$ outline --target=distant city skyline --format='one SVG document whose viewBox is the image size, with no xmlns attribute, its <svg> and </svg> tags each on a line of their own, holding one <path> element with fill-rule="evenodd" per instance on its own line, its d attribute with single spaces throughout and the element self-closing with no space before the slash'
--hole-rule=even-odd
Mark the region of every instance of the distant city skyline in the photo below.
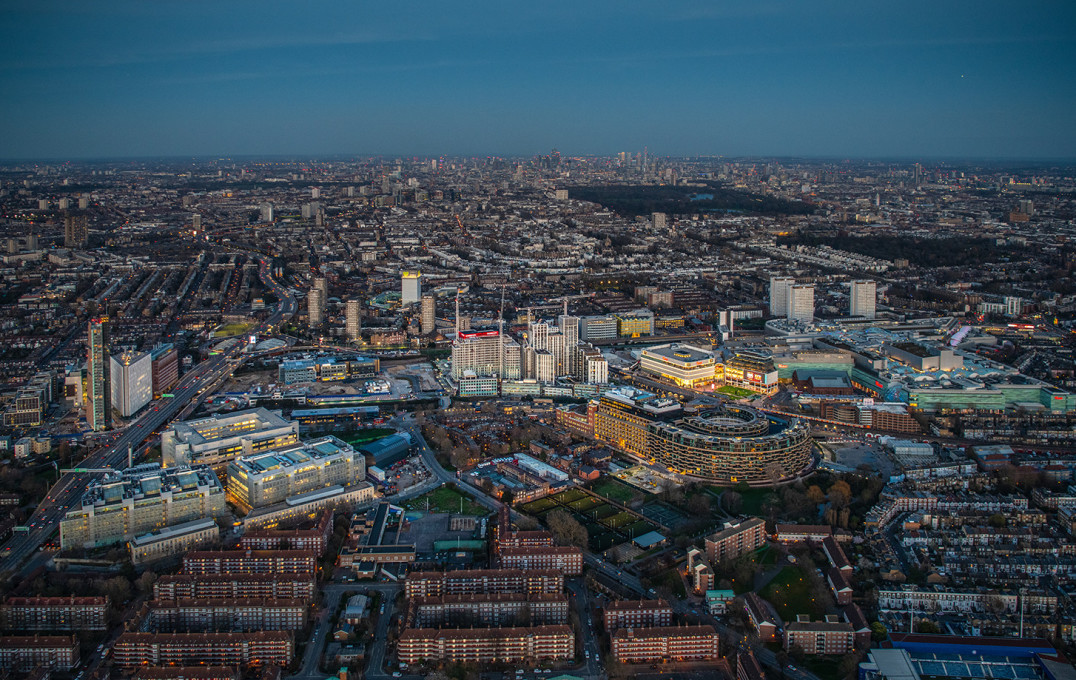
<svg viewBox="0 0 1076 680">
<path fill-rule="evenodd" d="M 66 159 L 169 156 L 480 155 L 527 156 L 557 147 L 567 155 L 603 155 L 646 147 L 656 156 L 696 155 L 861 158 L 1071 159 L 1076 156 L 1076 130 L 1070 122 L 1076 101 L 1076 7 L 1068 3 L 1031 4 L 1014 11 L 1009 3 L 981 2 L 973 7 L 916 2 L 879 7 L 847 3 L 766 2 L 727 6 L 710 3 L 551 3 L 522 7 L 499 3 L 376 5 L 262 2 L 188 3 L 105 2 L 88 5 L 40 1 L 5 3 L 0 10 L 0 83 L 5 95 L 0 111 L 4 159 Z"/>
</svg>

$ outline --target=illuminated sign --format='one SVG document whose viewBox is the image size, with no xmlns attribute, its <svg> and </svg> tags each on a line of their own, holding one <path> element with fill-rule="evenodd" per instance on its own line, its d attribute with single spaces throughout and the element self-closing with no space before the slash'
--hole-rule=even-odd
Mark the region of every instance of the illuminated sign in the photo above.
<svg viewBox="0 0 1076 680">
<path fill-rule="evenodd" d="M 459 338 L 464 339 L 468 339 L 478 337 L 495 337 L 499 335 L 499 331 L 493 330 L 488 331 L 461 331 L 459 334 Z"/>
</svg>

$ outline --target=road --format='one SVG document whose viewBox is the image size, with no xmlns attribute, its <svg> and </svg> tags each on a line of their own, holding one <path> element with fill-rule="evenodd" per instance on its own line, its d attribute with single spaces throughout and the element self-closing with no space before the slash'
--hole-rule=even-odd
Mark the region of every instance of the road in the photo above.
<svg viewBox="0 0 1076 680">
<path fill-rule="evenodd" d="M 211 393 L 243 362 L 243 342 L 237 342 L 228 349 L 200 363 L 182 377 L 173 390 L 173 397 L 154 400 L 143 415 L 121 432 L 117 432 L 111 442 L 88 455 L 75 466 L 74 470 L 105 469 L 123 469 L 126 465 L 129 447 L 140 453 L 159 430 L 176 416 L 187 417 L 202 395 Z M 0 550 L 0 574 L 14 571 L 58 530 L 60 520 L 69 510 L 78 506 L 87 487 L 98 478 L 100 473 L 72 472 L 63 475 L 40 502 L 26 523 L 27 531 L 16 532 Z M 293 294 L 270 277 L 267 259 L 261 257 L 259 274 L 266 286 L 274 292 L 280 301 L 272 314 L 255 329 L 259 333 L 267 332 L 283 319 L 294 314 L 298 307 Z"/>
</svg>

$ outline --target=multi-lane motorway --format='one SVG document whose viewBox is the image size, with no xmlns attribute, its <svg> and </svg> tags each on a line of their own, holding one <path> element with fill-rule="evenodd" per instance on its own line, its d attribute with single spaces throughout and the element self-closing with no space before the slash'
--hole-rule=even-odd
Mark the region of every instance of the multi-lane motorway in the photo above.
<svg viewBox="0 0 1076 680">
<path fill-rule="evenodd" d="M 242 361 L 243 342 L 236 342 L 228 349 L 200 363 L 185 375 L 173 390 L 173 397 L 155 400 L 143 415 L 124 430 L 115 434 L 113 439 L 78 463 L 76 469 L 120 469 L 126 466 L 129 446 L 138 452 L 167 423 L 180 412 L 189 413 L 188 406 L 197 402 L 201 395 L 211 393 Z M 100 473 L 72 472 L 64 474 L 47 493 L 25 525 L 26 529 L 15 533 L 0 549 L 0 574 L 16 569 L 57 531 L 60 520 L 68 510 L 78 506 L 85 490 Z M 260 258 L 259 274 L 264 283 L 280 301 L 271 315 L 258 326 L 257 332 L 266 331 L 295 313 L 298 306 L 294 296 L 270 276 L 267 259 Z"/>
</svg>

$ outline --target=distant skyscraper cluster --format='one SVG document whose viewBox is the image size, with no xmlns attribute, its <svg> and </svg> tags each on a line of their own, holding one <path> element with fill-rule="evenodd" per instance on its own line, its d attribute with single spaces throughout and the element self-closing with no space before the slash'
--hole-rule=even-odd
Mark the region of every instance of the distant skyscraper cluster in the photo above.
<svg viewBox="0 0 1076 680">
<path fill-rule="evenodd" d="M 497 380 L 505 381 L 526 380 L 552 384 L 560 378 L 569 378 L 580 382 L 603 383 L 608 382 L 608 365 L 601 352 L 589 344 L 580 342 L 580 318 L 568 314 L 566 302 L 564 312 L 555 320 L 529 318 L 522 345 L 513 338 L 503 333 L 503 329 L 478 331 L 458 331 L 452 350 L 452 370 L 454 379 L 459 380 L 467 378 L 490 381 L 488 387 L 492 389 Z"/>
</svg>

